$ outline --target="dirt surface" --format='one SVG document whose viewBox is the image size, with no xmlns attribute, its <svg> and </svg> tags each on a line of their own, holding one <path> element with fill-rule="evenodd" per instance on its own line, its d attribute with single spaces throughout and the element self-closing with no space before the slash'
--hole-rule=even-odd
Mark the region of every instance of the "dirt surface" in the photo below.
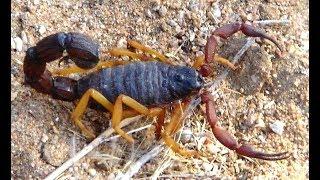
<svg viewBox="0 0 320 180">
<path fill-rule="evenodd" d="M 206 39 L 212 30 L 227 23 L 244 20 L 252 21 L 263 20 L 290 20 L 288 25 L 274 24 L 276 25 L 259 26 L 278 40 L 285 50 L 282 58 L 276 54 L 276 46 L 266 40 L 257 39 L 236 65 L 238 69 L 230 73 L 214 94 L 217 113 L 220 118 L 220 125 L 225 128 L 241 142 L 251 144 L 261 151 L 276 152 L 289 151 L 293 154 L 285 160 L 271 162 L 242 157 L 222 145 L 213 137 L 205 134 L 210 134 L 210 128 L 203 118 L 202 107 L 195 110 L 185 123 L 180 142 L 187 148 L 197 147 L 202 151 L 212 152 L 212 156 L 198 160 L 184 158 L 169 151 L 164 151 L 144 165 L 133 178 L 138 179 L 148 179 L 167 163 L 172 163 L 156 177 L 164 179 L 192 178 L 253 179 L 308 179 L 309 175 L 308 125 L 309 111 L 309 40 L 308 23 L 309 5 L 307 1 L 290 1 L 270 0 L 259 2 L 251 0 L 247 1 L 236 0 L 226 1 L 184 1 L 180 0 L 170 1 L 102 1 L 14 0 L 12 3 L 11 24 L 12 45 L 11 54 L 11 174 L 13 179 L 42 179 L 85 146 L 87 142 L 78 129 L 70 120 L 70 115 L 76 104 L 53 99 L 47 95 L 41 94 L 24 84 L 23 61 L 27 48 L 35 45 L 40 39 L 57 32 L 80 32 L 88 35 L 100 44 L 103 49 L 109 49 L 113 47 L 125 47 L 127 38 L 137 40 L 171 57 L 177 64 L 190 65 L 195 57 L 203 52 Z M 125 173 L 132 162 L 152 149 L 157 144 L 151 129 L 136 132 L 133 136 L 138 141 L 133 147 L 122 139 L 117 140 L 101 145 L 62 174 L 60 179 L 113 179 L 121 173 Z M 244 34 L 239 33 L 227 41 L 219 39 L 218 53 L 231 60 L 246 42 Z M 98 134 L 109 127 L 110 114 L 88 109 L 83 121 Z M 124 129 L 127 131 L 152 123 L 151 119 L 144 119 Z M 215 74 L 207 80 L 211 81 L 227 68 L 215 63 Z M 57 63 L 48 64 L 48 69 L 57 69 Z"/>
</svg>

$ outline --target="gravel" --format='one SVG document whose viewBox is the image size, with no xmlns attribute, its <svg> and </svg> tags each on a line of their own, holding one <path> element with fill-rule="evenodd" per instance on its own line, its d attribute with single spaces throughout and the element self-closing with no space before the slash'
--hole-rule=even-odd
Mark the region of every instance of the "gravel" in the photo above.
<svg viewBox="0 0 320 180">
<path fill-rule="evenodd" d="M 282 135 L 284 131 L 284 129 L 285 123 L 278 120 L 274 122 L 275 123 L 270 124 L 270 127 L 272 131 L 279 135 Z"/>
<path fill-rule="evenodd" d="M 12 40 L 14 41 L 14 45 L 11 47 L 15 47 L 13 48 L 20 52 L 22 51 L 23 47 L 23 42 L 20 37 L 16 37 Z"/>
<path fill-rule="evenodd" d="M 245 20 L 270 20 L 289 19 L 288 25 L 260 25 L 259 27 L 278 40 L 285 49 L 283 58 L 276 55 L 277 48 L 267 40 L 257 39 L 236 65 L 238 69 L 230 72 L 227 78 L 222 83 L 214 96 L 220 126 L 224 127 L 242 143 L 250 144 L 256 149 L 271 152 L 293 151 L 294 156 L 285 160 L 273 162 L 245 158 L 226 148 L 213 137 L 210 127 L 204 122 L 203 107 L 197 108 L 185 122 L 185 129 L 193 131 L 193 136 L 183 139 L 182 145 L 190 149 L 197 148 L 212 155 L 201 160 L 186 159 L 167 151 L 163 152 L 143 166 L 133 179 L 150 178 L 162 164 L 165 157 L 173 157 L 172 166 L 167 167 L 160 175 L 171 179 L 178 175 L 197 174 L 204 178 L 213 177 L 231 179 L 309 179 L 308 159 L 309 155 L 309 122 L 309 35 L 308 2 L 303 0 L 295 1 L 243 1 L 239 0 L 223 1 L 167 1 L 153 0 L 142 3 L 138 1 L 64 1 L 52 0 L 48 1 L 28 0 L 25 1 L 12 1 L 11 6 L 11 132 L 11 174 L 13 179 L 43 179 L 69 157 L 70 150 L 79 151 L 87 142 L 81 135 L 80 130 L 69 120 L 76 103 L 57 100 L 36 91 L 24 83 L 23 61 L 27 48 L 33 46 L 41 39 L 56 32 L 80 32 L 92 37 L 105 50 L 115 47 L 126 47 L 126 39 L 134 39 L 164 54 L 168 54 L 176 64 L 191 65 L 196 55 L 200 55 L 208 37 L 214 29 L 230 22 Z M 61 176 L 61 179 L 84 179 L 93 178 L 98 179 L 113 178 L 120 172 L 124 174 L 129 162 L 133 162 L 158 144 L 151 129 L 133 134 L 137 142 L 133 147 L 121 139 L 101 145 L 93 151 L 111 156 L 93 157 L 89 155 L 78 162 Z M 88 109 L 83 117 L 83 122 L 97 134 L 109 127 L 110 114 Z M 218 39 L 217 54 L 231 60 L 245 41 L 244 34 L 238 33 L 228 40 Z M 211 82 L 227 68 L 213 62 L 214 75 L 206 80 Z M 124 130 L 134 129 L 152 122 L 152 119 L 143 119 Z M 47 65 L 50 70 L 59 68 L 56 61 Z M 97 167 L 97 161 L 106 164 L 105 168 Z M 207 162 L 206 168 L 201 165 Z M 88 165 L 83 167 L 83 162 Z"/>
</svg>

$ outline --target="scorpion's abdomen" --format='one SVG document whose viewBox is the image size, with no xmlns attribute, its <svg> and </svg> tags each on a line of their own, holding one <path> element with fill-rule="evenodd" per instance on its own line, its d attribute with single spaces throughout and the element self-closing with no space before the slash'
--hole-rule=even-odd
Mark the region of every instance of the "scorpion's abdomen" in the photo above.
<svg viewBox="0 0 320 180">
<path fill-rule="evenodd" d="M 172 66 L 159 62 L 154 61 L 150 62 L 140 62 L 123 65 L 105 69 L 99 71 L 91 74 L 82 78 L 78 82 L 78 92 L 81 96 L 87 89 L 92 88 L 97 90 L 101 93 L 110 101 L 114 103 L 116 99 L 120 94 L 124 94 L 129 96 L 136 100 L 142 104 L 147 105 L 154 105 L 165 104 L 174 101 L 178 97 L 173 97 L 169 90 L 169 81 L 168 76 L 169 70 Z"/>
</svg>

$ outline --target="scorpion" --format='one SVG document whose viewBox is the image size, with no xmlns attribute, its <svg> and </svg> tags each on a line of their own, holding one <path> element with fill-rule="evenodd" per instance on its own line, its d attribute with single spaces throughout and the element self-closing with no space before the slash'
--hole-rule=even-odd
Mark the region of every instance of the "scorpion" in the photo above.
<svg viewBox="0 0 320 180">
<path fill-rule="evenodd" d="M 182 111 L 190 104 L 190 97 L 198 96 L 205 105 L 205 116 L 211 128 L 212 132 L 219 142 L 231 150 L 242 156 L 266 160 L 281 160 L 289 157 L 289 152 L 273 153 L 267 153 L 254 150 L 250 145 L 238 143 L 236 139 L 228 132 L 217 124 L 218 119 L 215 110 L 213 97 L 206 88 L 204 77 L 210 76 L 212 72 L 212 62 L 216 61 L 232 67 L 232 63 L 216 54 L 217 36 L 226 39 L 238 31 L 250 37 L 258 37 L 270 40 L 282 51 L 281 47 L 275 39 L 251 25 L 243 22 L 234 22 L 215 29 L 208 38 L 205 46 L 204 55 L 197 57 L 192 67 L 171 64 L 166 56 L 133 40 L 127 40 L 128 45 L 132 49 L 120 48 L 114 48 L 106 52 L 113 56 L 128 56 L 133 59 L 142 60 L 133 62 L 121 60 L 114 60 L 99 62 L 99 45 L 86 35 L 79 33 L 71 32 L 67 33 L 61 32 L 47 36 L 38 42 L 35 47 L 30 47 L 26 52 L 23 68 L 25 75 L 25 81 L 38 92 L 51 95 L 53 98 L 68 101 L 74 101 L 80 99 L 71 115 L 71 119 L 88 139 L 93 139 L 96 135 L 80 121 L 90 100 L 100 105 L 107 110 L 112 113 L 111 121 L 112 127 L 117 133 L 131 143 L 135 140 L 118 126 L 122 119 L 140 114 L 150 117 L 156 117 L 155 134 L 157 139 L 162 138 L 167 146 L 180 155 L 188 157 L 198 157 L 202 155 L 196 150 L 188 150 L 183 147 L 171 137 L 181 126 Z M 70 59 L 77 65 L 59 71 L 55 75 L 46 68 L 46 63 L 59 59 Z M 65 76 L 74 73 L 88 72 L 93 71 L 77 80 Z M 170 107 L 172 111 L 172 118 L 167 124 L 164 123 L 166 112 Z M 181 99 L 181 104 L 176 103 Z"/>
</svg>

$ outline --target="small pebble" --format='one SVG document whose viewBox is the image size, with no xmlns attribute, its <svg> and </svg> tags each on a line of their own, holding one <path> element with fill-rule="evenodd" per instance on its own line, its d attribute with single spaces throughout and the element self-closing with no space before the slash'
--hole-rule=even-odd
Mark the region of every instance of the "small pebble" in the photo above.
<svg viewBox="0 0 320 180">
<path fill-rule="evenodd" d="M 107 180 L 112 180 L 116 178 L 114 177 L 116 177 L 114 173 L 112 173 L 107 176 Z"/>
<path fill-rule="evenodd" d="M 222 13 L 221 12 L 221 11 L 218 4 L 216 2 L 213 7 L 213 16 L 216 18 L 220 18 Z"/>
<path fill-rule="evenodd" d="M 11 49 L 15 49 L 16 47 L 14 39 L 11 37 Z"/>
<path fill-rule="evenodd" d="M 88 173 L 91 174 L 89 175 L 93 177 L 96 176 L 97 172 L 95 169 L 91 168 L 88 170 Z"/>
<path fill-rule="evenodd" d="M 178 25 L 177 22 L 176 22 L 173 20 L 169 20 L 168 23 L 171 27 L 176 27 Z"/>
<path fill-rule="evenodd" d="M 165 6 L 161 6 L 159 9 L 159 11 L 158 11 L 160 16 L 163 17 L 165 16 L 167 12 L 167 8 Z"/>
<path fill-rule="evenodd" d="M 11 90 L 11 101 L 14 101 L 17 96 L 18 92 L 12 92 Z"/>
<path fill-rule="evenodd" d="M 285 124 L 282 122 L 278 120 L 273 123 L 271 124 L 270 125 L 271 130 L 277 134 L 282 135 L 282 132 L 283 134 Z"/>
<path fill-rule="evenodd" d="M 265 125 L 264 121 L 260 118 L 259 117 L 256 121 L 256 123 L 255 127 L 259 127 L 264 128 L 265 126 Z"/>
<path fill-rule="evenodd" d="M 211 142 L 207 144 L 206 145 L 207 151 L 212 154 L 215 154 L 221 151 L 222 150 L 215 145 L 213 144 L 215 143 L 211 143 Z"/>
<path fill-rule="evenodd" d="M 127 44 L 127 40 L 125 38 L 121 38 L 117 43 L 117 47 L 120 48 L 126 48 Z"/>
<path fill-rule="evenodd" d="M 209 163 L 205 162 L 204 161 L 202 165 L 204 169 L 206 172 L 213 170 L 211 169 L 213 169 L 213 165 Z"/>
<path fill-rule="evenodd" d="M 193 42 L 195 38 L 195 34 L 192 30 L 189 34 L 189 39 L 192 43 Z"/>
<path fill-rule="evenodd" d="M 181 135 L 181 139 L 180 140 L 183 144 L 191 142 L 192 138 L 192 136 L 193 132 L 189 129 L 185 129 L 185 131 L 184 129 Z"/>
<path fill-rule="evenodd" d="M 39 3 L 39 0 L 33 0 L 33 4 L 36 5 L 40 4 Z"/>
<path fill-rule="evenodd" d="M 23 46 L 23 42 L 20 37 L 15 37 L 17 38 L 14 38 L 15 45 L 15 49 L 20 52 L 21 51 L 22 51 Z"/>
<path fill-rule="evenodd" d="M 152 18 L 152 14 L 150 10 L 148 8 L 145 12 L 146 17 L 151 18 Z"/>
<path fill-rule="evenodd" d="M 43 32 L 44 34 L 46 30 L 45 26 L 41 25 L 40 25 L 38 29 L 38 31 L 42 36 Z"/>
<path fill-rule="evenodd" d="M 21 33 L 21 37 L 24 44 L 27 44 L 28 43 L 28 39 L 26 34 L 25 31 L 22 31 Z"/>
<path fill-rule="evenodd" d="M 41 139 L 41 142 L 45 143 L 45 141 L 46 143 L 48 139 L 49 139 L 47 135 L 45 134 L 44 133 Z"/>
</svg>

